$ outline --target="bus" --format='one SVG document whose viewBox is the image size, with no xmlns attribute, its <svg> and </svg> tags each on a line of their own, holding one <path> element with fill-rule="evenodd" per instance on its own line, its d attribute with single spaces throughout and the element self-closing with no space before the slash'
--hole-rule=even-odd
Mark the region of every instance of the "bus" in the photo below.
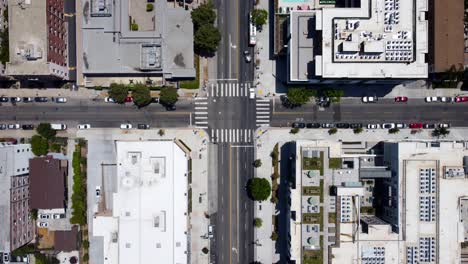
<svg viewBox="0 0 468 264">
<path fill-rule="evenodd" d="M 253 23 L 252 18 L 252 14 L 249 14 L 249 45 L 254 46 L 256 45 L 256 28 L 254 24 Z"/>
</svg>

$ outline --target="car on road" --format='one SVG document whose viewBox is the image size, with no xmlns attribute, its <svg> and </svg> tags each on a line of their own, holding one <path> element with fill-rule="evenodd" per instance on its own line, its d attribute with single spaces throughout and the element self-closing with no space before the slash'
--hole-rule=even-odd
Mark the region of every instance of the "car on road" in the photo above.
<svg viewBox="0 0 468 264">
<path fill-rule="evenodd" d="M 48 102 L 48 98 L 46 97 L 35 97 L 34 100 L 36 102 L 40 102 L 40 103 L 44 102 Z"/>
<path fill-rule="evenodd" d="M 423 124 L 423 128 L 426 129 L 435 129 L 436 127 L 436 125 L 435 124 L 431 124 L 425 123 L 427 124 Z"/>
<path fill-rule="evenodd" d="M 406 102 L 408 101 L 408 97 L 404 96 L 398 96 L 396 97 L 395 98 L 395 102 Z"/>
<path fill-rule="evenodd" d="M 433 97 L 429 96 L 425 98 L 425 102 L 429 102 L 427 103 L 432 102 L 438 102 L 438 97 L 432 96 Z"/>
<path fill-rule="evenodd" d="M 0 130 L 4 130 L 7 129 L 7 125 L 5 124 L 0 124 Z"/>
<path fill-rule="evenodd" d="M 127 123 L 125 124 L 121 124 L 120 127 L 122 129 L 132 129 L 132 124 Z"/>
<path fill-rule="evenodd" d="M 322 128 L 332 128 L 336 127 L 335 124 L 331 123 L 322 123 Z"/>
<path fill-rule="evenodd" d="M 55 102 L 58 103 L 66 103 L 67 102 L 67 98 L 63 97 L 57 97 L 56 99 L 55 97 Z"/>
<path fill-rule="evenodd" d="M 23 97 L 22 100 L 24 103 L 29 103 L 34 101 L 32 97 Z"/>
<path fill-rule="evenodd" d="M 167 111 L 175 111 L 176 110 L 176 106 L 174 105 L 167 105 L 166 108 Z"/>
<path fill-rule="evenodd" d="M 152 103 L 160 103 L 160 97 L 152 97 Z"/>
<path fill-rule="evenodd" d="M 441 128 L 449 128 L 450 126 L 450 124 L 446 123 L 442 123 L 438 124 L 438 127 Z"/>
<path fill-rule="evenodd" d="M 292 125 L 293 128 L 305 128 L 306 126 L 306 124 L 301 122 L 294 122 Z"/>
<path fill-rule="evenodd" d="M 455 98 L 455 102 L 459 103 L 460 102 L 468 102 L 468 96 L 458 96 Z"/>
<path fill-rule="evenodd" d="M 39 219 L 50 219 L 50 214 L 39 214 Z"/>
<path fill-rule="evenodd" d="M 378 100 L 377 96 L 365 96 L 363 97 L 362 98 L 362 102 L 365 103 L 376 103 Z"/>
<path fill-rule="evenodd" d="M 423 128 L 423 124 L 421 123 L 410 123 L 409 126 L 409 128 L 414 129 L 419 129 Z"/>
<path fill-rule="evenodd" d="M 56 130 L 65 130 L 67 129 L 67 125 L 65 124 L 58 123 L 54 123 L 50 125 L 51 127 L 51 129 Z"/>
<path fill-rule="evenodd" d="M 440 97 L 440 101 L 444 103 L 449 103 L 453 101 L 453 98 L 452 97 L 448 97 L 442 96 L 444 97 Z"/>
<path fill-rule="evenodd" d="M 49 225 L 49 223 L 45 222 L 39 222 L 37 223 L 38 227 L 45 228 L 47 228 Z"/>
<path fill-rule="evenodd" d="M 324 107 L 329 107 L 331 103 L 331 101 L 329 97 L 322 96 L 317 99 L 317 105 Z"/>
<path fill-rule="evenodd" d="M 7 97 L 0 97 L 0 102 L 3 103 L 10 101 L 9 100 L 9 98 Z"/>
<path fill-rule="evenodd" d="M 139 129 L 148 129 L 151 127 L 147 124 L 138 124 L 137 127 Z"/>
<path fill-rule="evenodd" d="M 124 101 L 125 103 L 129 103 L 133 102 L 133 97 L 132 96 L 129 96 L 125 97 Z"/>
<path fill-rule="evenodd" d="M 8 129 L 13 129 L 11 130 L 20 129 L 21 128 L 20 124 L 8 124 Z"/>
<path fill-rule="evenodd" d="M 20 97 L 11 97 L 10 99 L 11 103 L 17 103 L 22 101 L 22 98 Z"/>
<path fill-rule="evenodd" d="M 9 253 L 4 252 L 2 258 L 4 264 L 9 263 L 10 259 L 10 257 Z"/>
<path fill-rule="evenodd" d="M 61 215 L 62 214 L 53 214 L 53 219 L 58 219 L 62 218 Z"/>
<path fill-rule="evenodd" d="M 34 125 L 32 124 L 23 124 L 22 127 L 23 130 L 33 130 L 34 129 Z"/>
<path fill-rule="evenodd" d="M 401 129 L 407 128 L 407 125 L 403 123 L 396 123 L 395 126 L 396 128 Z"/>
<path fill-rule="evenodd" d="M 106 103 L 115 103 L 115 100 L 113 98 L 109 97 L 105 97 L 104 100 Z"/>
<path fill-rule="evenodd" d="M 246 62 L 249 63 L 252 61 L 252 58 L 249 51 L 247 50 L 245 50 L 244 53 L 244 57 Z"/>
<path fill-rule="evenodd" d="M 391 129 L 396 127 L 397 126 L 393 123 L 384 123 L 383 125 L 382 123 L 382 128 L 385 129 Z"/>
<path fill-rule="evenodd" d="M 96 193 L 95 191 L 96 195 L 96 198 L 99 199 L 101 195 L 101 186 L 96 186 Z"/>
<path fill-rule="evenodd" d="M 307 123 L 306 126 L 306 128 L 320 128 L 321 124 L 320 126 L 320 123 Z"/>
<path fill-rule="evenodd" d="M 380 128 L 380 124 L 367 124 L 367 129 L 379 129 Z"/>
<path fill-rule="evenodd" d="M 337 123 L 336 126 L 336 128 L 345 129 L 351 128 L 349 127 L 351 126 L 347 123 Z"/>
<path fill-rule="evenodd" d="M 91 125 L 89 124 L 80 124 L 76 127 L 81 130 L 90 129 L 91 127 Z"/>
<path fill-rule="evenodd" d="M 213 225 L 209 225 L 208 228 L 208 238 L 212 238 L 214 237 L 214 233 L 213 229 L 214 231 L 214 227 Z"/>
<path fill-rule="evenodd" d="M 350 126 L 351 129 L 360 128 L 364 127 L 363 126 L 363 124 L 361 123 L 351 123 Z"/>
</svg>

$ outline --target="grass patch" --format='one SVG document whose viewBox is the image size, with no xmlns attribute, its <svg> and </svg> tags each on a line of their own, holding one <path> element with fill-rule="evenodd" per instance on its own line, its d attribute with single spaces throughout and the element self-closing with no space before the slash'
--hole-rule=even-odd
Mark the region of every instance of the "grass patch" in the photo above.
<svg viewBox="0 0 468 264">
<path fill-rule="evenodd" d="M 361 207 L 360 209 L 360 213 L 363 214 L 375 214 L 375 208 L 368 206 L 366 207 Z"/>
<path fill-rule="evenodd" d="M 188 209 L 189 215 L 192 211 L 192 188 L 189 188 L 188 193 Z"/>
<path fill-rule="evenodd" d="M 180 88 L 189 89 L 199 89 L 200 87 L 200 60 L 198 55 L 195 55 L 194 58 L 194 64 L 196 72 L 196 78 L 193 80 L 181 81 L 179 82 L 180 86 Z"/>
<path fill-rule="evenodd" d="M 304 250 L 303 253 L 303 263 L 306 264 L 323 264 L 323 251 L 321 250 Z"/>
<path fill-rule="evenodd" d="M 324 162 L 323 163 L 324 157 L 324 156 L 323 152 L 320 152 L 320 157 L 311 157 L 313 158 L 307 157 L 303 157 L 302 162 L 303 166 L 303 170 L 318 170 L 320 171 L 320 175 L 323 176 L 324 172 L 323 166 Z"/>
<path fill-rule="evenodd" d="M 73 154 L 72 164 L 73 170 L 73 193 L 71 198 L 73 211 L 72 212 L 72 216 L 70 220 L 72 224 L 86 225 L 87 220 L 86 217 L 87 212 L 86 193 L 86 178 L 83 174 L 81 170 L 81 149 L 80 145 L 75 145 L 75 151 Z"/>
<path fill-rule="evenodd" d="M 329 161 L 329 168 L 332 169 L 340 169 L 342 166 L 342 159 L 340 158 L 330 158 Z"/>
<path fill-rule="evenodd" d="M 335 223 L 336 221 L 336 213 L 334 212 L 330 213 L 328 215 L 328 223 Z"/>
<path fill-rule="evenodd" d="M 318 186 L 303 186 L 302 189 L 302 194 L 308 196 L 313 196 L 315 195 L 320 196 L 320 202 L 323 203 L 323 188 L 324 184 L 323 180 L 320 180 L 320 185 Z"/>
</svg>

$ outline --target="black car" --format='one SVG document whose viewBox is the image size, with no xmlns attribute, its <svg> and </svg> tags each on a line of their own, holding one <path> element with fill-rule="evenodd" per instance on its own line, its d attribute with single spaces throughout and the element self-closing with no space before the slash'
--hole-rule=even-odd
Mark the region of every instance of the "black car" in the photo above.
<svg viewBox="0 0 468 264">
<path fill-rule="evenodd" d="M 151 127 L 147 124 L 139 124 L 137 125 L 138 129 L 148 129 Z"/>
<path fill-rule="evenodd" d="M 36 102 L 47 102 L 48 100 L 48 98 L 46 97 L 35 97 L 34 100 Z"/>
<path fill-rule="evenodd" d="M 22 124 L 22 129 L 25 130 L 33 130 L 34 129 L 34 125 L 30 124 L 24 124 L 23 126 Z"/>
<path fill-rule="evenodd" d="M 321 124 L 320 126 L 320 123 L 307 123 L 306 126 L 308 128 L 320 128 Z"/>
<path fill-rule="evenodd" d="M 176 110 L 176 106 L 174 105 L 168 105 L 167 107 L 166 105 L 166 110 L 169 111 L 175 111 Z"/>
<path fill-rule="evenodd" d="M 33 102 L 33 98 L 31 97 L 24 97 L 22 98 L 23 102 L 27 103 L 32 102 Z"/>
<path fill-rule="evenodd" d="M 14 103 L 12 104 L 19 102 L 21 102 L 21 97 L 11 97 L 10 99 L 11 103 Z"/>
<path fill-rule="evenodd" d="M 293 128 L 305 128 L 306 126 L 306 124 L 301 122 L 294 122 L 292 125 Z"/>
<path fill-rule="evenodd" d="M 2 102 L 8 102 L 9 100 L 9 98 L 7 97 L 0 97 L 0 102 L 4 103 Z"/>
<path fill-rule="evenodd" d="M 436 127 L 436 125 L 434 124 L 424 124 L 423 127 L 425 129 L 435 129 Z"/>
<path fill-rule="evenodd" d="M 350 128 L 350 125 L 347 123 L 337 123 L 336 126 L 337 128 L 346 129 Z"/>
<path fill-rule="evenodd" d="M 324 123 L 320 126 L 322 126 L 322 128 L 334 128 L 335 126 L 335 124 L 331 123 Z"/>
<path fill-rule="evenodd" d="M 354 129 L 357 128 L 362 128 L 363 126 L 363 124 L 359 123 L 351 123 L 350 126 L 350 128 Z"/>
<path fill-rule="evenodd" d="M 0 124 L 0 130 L 4 130 L 7 129 L 7 125 L 5 124 Z"/>
</svg>

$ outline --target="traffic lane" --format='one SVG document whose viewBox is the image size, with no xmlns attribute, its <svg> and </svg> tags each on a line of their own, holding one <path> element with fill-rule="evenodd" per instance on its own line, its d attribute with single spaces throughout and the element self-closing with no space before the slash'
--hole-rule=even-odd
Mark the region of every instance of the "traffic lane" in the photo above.
<svg viewBox="0 0 468 264">
<path fill-rule="evenodd" d="M 230 194 L 231 188 L 230 173 L 231 173 L 229 165 L 230 160 L 229 157 L 229 148 L 227 144 L 218 144 L 218 151 L 217 155 L 218 165 L 218 173 L 219 177 L 218 182 L 218 206 L 217 215 L 216 240 L 217 238 L 216 249 L 217 259 L 216 263 L 230 263 L 231 249 L 230 245 L 231 243 L 231 228 L 230 205 Z"/>
<path fill-rule="evenodd" d="M 240 180 L 238 188 L 239 196 L 239 212 L 240 216 L 239 225 L 239 241 L 242 241 L 239 245 L 239 263 L 251 263 L 253 260 L 253 236 L 254 232 L 253 228 L 254 202 L 248 198 L 246 188 L 248 180 L 254 177 L 254 169 L 252 163 L 254 159 L 254 149 L 251 147 L 246 147 L 242 148 L 238 148 L 240 164 L 241 164 L 238 176 Z"/>
</svg>

